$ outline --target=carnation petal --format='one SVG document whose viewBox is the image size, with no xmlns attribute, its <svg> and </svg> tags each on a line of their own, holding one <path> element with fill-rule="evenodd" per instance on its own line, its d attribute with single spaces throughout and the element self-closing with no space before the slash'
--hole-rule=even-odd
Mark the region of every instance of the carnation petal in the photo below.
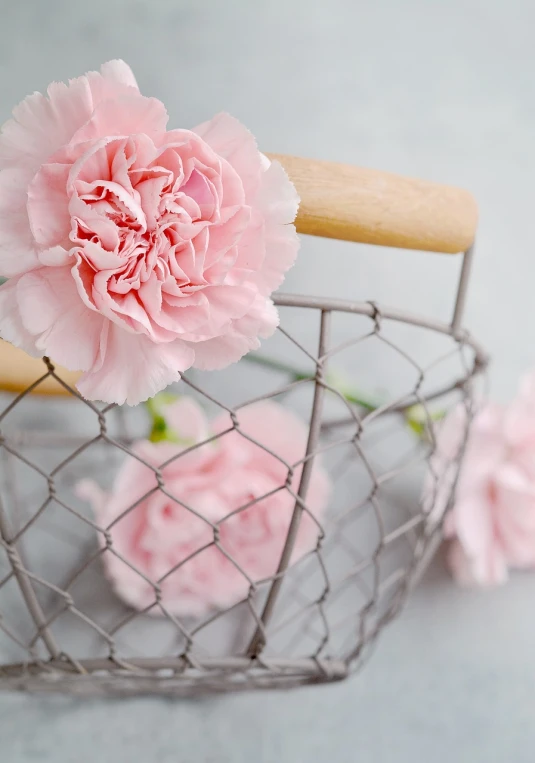
<svg viewBox="0 0 535 763">
<path fill-rule="evenodd" d="M 148 98 L 138 94 L 132 94 L 102 101 L 98 104 L 87 123 L 77 131 L 73 138 L 73 142 L 80 142 L 112 136 L 126 136 L 138 133 L 144 133 L 151 136 L 164 132 L 168 119 L 168 114 L 162 102 L 155 98 Z"/>
<path fill-rule="evenodd" d="M 106 345 L 102 353 L 102 361 L 99 367 L 88 371 L 78 382 L 78 389 L 86 398 L 111 403 L 135 405 L 148 399 L 180 379 L 181 374 L 193 364 L 194 352 L 183 342 L 179 340 L 172 342 L 156 344 L 144 335 L 128 333 L 114 324 L 108 323 L 109 331 Z"/>
<path fill-rule="evenodd" d="M 55 246 L 51 248 L 43 250 L 38 252 L 38 259 L 41 264 L 44 265 L 53 267 L 67 265 L 70 260 L 70 252 L 60 246 Z"/>
<path fill-rule="evenodd" d="M 210 431 L 208 421 L 205 412 L 197 402 L 192 397 L 182 396 L 172 403 L 162 406 L 162 414 L 168 425 L 178 436 L 182 440 L 194 443 L 200 443 L 207 439 L 210 435 Z"/>
<path fill-rule="evenodd" d="M 35 337 L 24 328 L 18 307 L 17 290 L 18 278 L 13 278 L 0 286 L 0 336 L 34 357 L 40 357 L 42 354 L 37 349 L 35 345 Z"/>
<path fill-rule="evenodd" d="M 278 325 L 279 319 L 278 313 L 272 301 L 257 297 L 248 312 L 242 317 L 232 322 L 231 327 L 226 334 L 208 340 L 192 343 L 195 353 L 195 360 L 194 367 L 204 370 L 218 370 L 239 360 L 250 351 L 256 350 L 261 346 L 258 337 L 267 338 L 272 335 Z"/>
<path fill-rule="evenodd" d="M 286 273 L 293 265 L 296 259 L 300 244 L 300 240 L 293 224 L 299 205 L 299 198 L 295 189 L 281 165 L 274 160 L 263 174 L 261 187 L 254 203 L 264 219 L 265 256 L 261 267 L 256 275 L 255 280 L 262 293 L 268 295 L 278 288 L 283 281 Z"/>
<path fill-rule="evenodd" d="M 259 188 L 262 171 L 262 164 L 261 155 L 257 147 L 255 138 L 249 130 L 238 120 L 226 113 L 219 113 L 210 120 L 196 127 L 193 131 L 201 137 L 216 153 L 227 161 L 240 177 L 246 196 L 246 203 L 250 203 Z"/>
<path fill-rule="evenodd" d="M 261 293 L 267 295 L 278 289 L 283 282 L 287 272 L 295 263 L 300 246 L 300 240 L 294 226 L 289 224 L 284 226 L 274 224 L 270 221 L 265 222 L 265 254 L 262 265 L 255 277 L 255 281 Z"/>
<path fill-rule="evenodd" d="M 13 111 L 13 118 L 4 125 L 0 138 L 0 168 L 11 167 L 18 167 L 35 171 L 51 156 L 70 141 L 75 132 L 90 118 L 94 108 L 93 99 L 87 78 L 82 77 L 72 81 L 67 86 L 63 83 L 53 83 L 48 89 L 48 98 L 37 92 L 27 97 Z"/>
<path fill-rule="evenodd" d="M 268 169 L 263 173 L 261 186 L 255 201 L 255 205 L 265 215 L 267 219 L 280 225 L 286 225 L 294 222 L 298 209 L 300 200 L 295 187 L 282 166 L 278 161 L 272 161 Z"/>
<path fill-rule="evenodd" d="M 453 512 L 454 522 L 456 535 L 470 557 L 484 554 L 486 550 L 495 543 L 493 522 L 492 507 L 484 491 L 479 495 L 472 495 L 460 498 L 455 505 Z"/>
<path fill-rule="evenodd" d="M 207 340 L 191 344 L 195 352 L 195 358 L 194 367 L 203 370 L 216 370 L 221 369 L 232 363 L 236 362 L 241 359 L 244 355 L 253 350 L 257 350 L 260 346 L 259 340 L 255 337 L 248 337 L 238 333 L 232 332 Z"/>
<path fill-rule="evenodd" d="M 493 586 L 502 584 L 506 581 L 508 576 L 505 558 L 498 549 L 492 550 L 489 554 L 482 557 L 472 558 L 468 555 L 459 541 L 455 540 L 449 544 L 447 556 L 448 565 L 457 583 L 462 586 Z"/>
<path fill-rule="evenodd" d="M 27 206 L 31 229 L 35 240 L 39 246 L 47 249 L 63 244 L 69 247 L 69 235 L 71 228 L 71 219 L 66 188 L 70 167 L 64 164 L 51 163 L 42 166 L 28 187 L 28 199 Z"/>
<path fill-rule="evenodd" d="M 274 468 L 278 475 L 284 466 L 280 459 L 290 466 L 295 464 L 305 457 L 308 433 L 308 429 L 300 418 L 291 411 L 270 400 L 266 400 L 248 405 L 238 410 L 237 417 L 240 431 L 258 441 L 260 445 L 255 447 L 252 443 L 251 454 L 255 461 L 261 463 L 263 468 L 270 471 Z M 213 426 L 215 431 L 224 431 L 230 424 L 230 416 L 225 413 L 215 420 Z M 270 454 L 262 446 L 277 454 L 278 458 Z"/>
<path fill-rule="evenodd" d="M 8 278 L 28 271 L 39 266 L 39 261 L 36 254 L 34 241 L 31 233 L 26 206 L 28 181 L 32 178 L 27 171 L 19 171 L 15 169 L 6 169 L 0 172 L 0 274 Z"/>
<path fill-rule="evenodd" d="M 114 59 L 103 64 L 100 68 L 100 72 L 103 78 L 110 80 L 116 83 L 137 89 L 139 89 L 136 79 L 131 69 L 125 61 L 121 59 Z"/>
<path fill-rule="evenodd" d="M 41 354 L 50 356 L 52 360 L 72 370 L 87 370 L 94 364 L 99 354 L 100 344 L 105 318 L 95 311 L 91 310 L 81 301 L 69 267 L 57 268 L 46 267 L 20 277 L 17 287 L 17 300 L 26 330 L 35 336 L 35 343 Z"/>
</svg>

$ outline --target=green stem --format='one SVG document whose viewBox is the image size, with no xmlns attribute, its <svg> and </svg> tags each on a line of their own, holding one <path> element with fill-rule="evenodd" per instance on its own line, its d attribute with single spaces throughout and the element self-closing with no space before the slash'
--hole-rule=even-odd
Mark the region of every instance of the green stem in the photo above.
<svg viewBox="0 0 535 763">
<path fill-rule="evenodd" d="M 168 428 L 167 423 L 162 411 L 162 405 L 169 404 L 175 400 L 176 396 L 163 392 L 147 400 L 145 404 L 147 410 L 151 418 L 152 426 L 149 438 L 151 442 L 169 441 L 176 442 L 176 438 L 173 432 Z"/>
<path fill-rule="evenodd" d="M 347 387 L 344 380 L 340 380 L 335 373 L 327 373 L 326 380 L 328 385 L 339 392 L 350 403 L 371 413 L 380 407 L 381 403 L 373 402 L 354 389 Z M 314 378 L 313 375 L 305 373 L 284 362 L 253 353 L 249 353 L 243 360 L 287 374 L 294 381 Z M 421 405 L 416 404 L 407 407 L 402 413 L 408 426 L 419 438 L 424 439 L 427 433 L 428 417 Z M 438 411 L 431 414 L 431 420 L 440 421 L 445 415 L 445 411 Z"/>
<path fill-rule="evenodd" d="M 301 372 L 286 363 L 254 353 L 250 353 L 243 358 L 243 359 L 248 362 L 287 374 L 295 381 L 299 381 L 314 378 L 310 373 Z"/>
<path fill-rule="evenodd" d="M 285 373 L 291 377 L 293 381 L 299 381 L 313 378 L 313 375 L 296 369 L 292 366 L 281 361 L 277 360 L 253 353 L 250 353 L 243 359 L 249 362 L 281 372 Z M 327 374 L 326 379 L 328 384 L 339 391 L 347 401 L 364 409 L 370 412 L 375 411 L 379 404 L 366 399 L 359 393 L 355 390 L 345 389 L 339 389 L 335 375 L 331 375 Z"/>
</svg>

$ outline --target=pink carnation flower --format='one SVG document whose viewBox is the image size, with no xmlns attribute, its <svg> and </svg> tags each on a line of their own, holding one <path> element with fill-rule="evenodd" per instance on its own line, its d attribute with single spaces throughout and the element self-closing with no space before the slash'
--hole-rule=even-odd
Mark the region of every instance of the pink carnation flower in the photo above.
<svg viewBox="0 0 535 763">
<path fill-rule="evenodd" d="M 518 397 L 508 406 L 487 403 L 476 416 L 471 426 L 453 505 L 445 520 L 445 534 L 449 539 L 448 562 L 454 576 L 460 584 L 487 586 L 502 583 L 508 578 L 508 568 L 535 568 L 535 374 L 524 379 Z M 433 469 L 441 475 L 434 510 L 441 515 L 448 507 L 452 484 L 447 469 L 461 445 L 466 422 L 466 411 L 460 406 L 452 412 L 439 428 L 436 452 L 433 457 Z"/>
<path fill-rule="evenodd" d="M 0 275 L 10 278 L 0 289 L 0 335 L 35 356 L 47 355 L 69 369 L 83 371 L 78 387 L 85 398 L 137 405 L 180 378 L 182 372 L 193 365 L 207 370 L 224 367 L 259 346 L 259 337 L 271 336 L 279 319 L 270 297 L 295 259 L 299 241 L 292 223 L 299 205 L 296 192 L 281 166 L 259 153 L 253 136 L 236 120 L 224 113 L 193 130 L 166 130 L 167 114 L 162 102 L 141 95 L 130 68 L 123 61 L 113 61 L 67 84 L 52 83 L 46 97 L 36 92 L 16 107 L 0 136 Z"/>
<path fill-rule="evenodd" d="M 191 398 L 181 398 L 165 412 L 165 417 L 184 441 L 183 446 L 167 442 L 153 443 L 141 440 L 134 448 L 135 454 L 156 467 L 195 443 L 202 442 L 215 433 L 228 432 L 180 456 L 163 468 L 165 491 L 158 490 L 154 471 L 132 457 L 127 459 L 118 474 L 111 492 L 105 493 L 94 482 L 84 481 L 78 487 L 78 495 L 92 502 L 98 524 L 109 529 L 114 553 L 108 549 L 103 552 L 104 567 L 118 595 L 136 610 L 151 607 L 156 599 L 152 583 L 160 585 L 163 606 L 174 615 L 200 615 L 211 609 L 231 606 L 247 596 L 250 584 L 272 576 L 276 571 L 287 535 L 295 500 L 285 487 L 289 466 L 297 464 L 290 482 L 291 491 L 297 492 L 302 470 L 298 463 L 306 453 L 307 428 L 294 414 L 271 400 L 254 404 L 238 411 L 239 428 L 247 437 L 232 429 L 231 417 L 225 413 L 210 423 L 197 404 Z M 306 503 L 314 519 L 321 520 L 330 492 L 329 476 L 316 456 Z M 319 532 L 318 523 L 305 511 L 302 516 L 292 561 L 297 560 L 315 547 Z M 152 607 L 151 614 L 161 613 L 158 607 Z M 277 454 L 278 458 L 263 449 L 260 445 Z"/>
</svg>

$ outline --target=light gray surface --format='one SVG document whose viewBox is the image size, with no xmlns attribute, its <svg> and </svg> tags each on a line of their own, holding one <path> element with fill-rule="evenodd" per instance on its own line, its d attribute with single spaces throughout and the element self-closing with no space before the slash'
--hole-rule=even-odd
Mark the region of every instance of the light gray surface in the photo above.
<svg viewBox="0 0 535 763">
<path fill-rule="evenodd" d="M 367 667 L 351 681 L 327 687 L 301 689 L 285 694 L 244 695 L 185 702 L 146 699 L 111 701 L 84 701 L 61 698 L 1 697 L 2 761 L 13 763 L 37 760 L 75 763 L 149 761 L 163 763 L 321 763 L 328 760 L 337 763 L 402 763 L 410 761 L 441 763 L 533 763 L 534 703 L 532 577 L 520 578 L 494 594 L 466 594 L 456 591 L 436 564 L 401 619 L 388 630 Z"/>
<path fill-rule="evenodd" d="M 0 0 L 0 121 L 25 94 L 119 56 L 133 65 L 143 91 L 167 102 L 173 126 L 191 126 L 223 108 L 237 115 L 256 133 L 262 148 L 353 162 L 467 186 L 479 199 L 481 210 L 479 249 L 466 322 L 494 354 L 493 390 L 500 399 L 511 394 L 520 373 L 534 363 L 531 330 L 535 317 L 532 207 L 535 134 L 533 7 L 529 0 L 451 0 L 448 4 L 437 0 L 332 0 L 324 5 L 306 0 L 144 1 Z M 518 577 L 505 589 L 490 593 L 463 593 L 454 588 L 437 560 L 401 619 L 386 632 L 369 666 L 350 683 L 283 694 L 229 697 L 187 704 L 145 699 L 110 703 L 0 696 L 1 761 L 134 761 L 295 763 L 321 761 L 380 763 L 411 761 L 532 761 L 535 738 L 533 576 Z M 379 300 L 420 309 L 441 318 L 448 315 L 456 267 L 447 257 L 367 250 L 357 258 L 350 244 L 331 243 L 332 258 L 321 257 L 326 242 L 305 241 L 300 261 L 287 281 L 286 290 Z"/>
</svg>

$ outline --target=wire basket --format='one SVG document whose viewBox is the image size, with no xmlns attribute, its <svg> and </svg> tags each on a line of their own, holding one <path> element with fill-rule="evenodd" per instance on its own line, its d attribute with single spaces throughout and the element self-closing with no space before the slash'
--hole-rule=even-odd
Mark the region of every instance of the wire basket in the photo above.
<svg viewBox="0 0 535 763">
<path fill-rule="evenodd" d="M 446 489 L 451 498 L 465 442 L 461 443 L 444 473 L 436 474 L 429 462 L 435 447 L 433 411 L 461 401 L 471 418 L 475 380 L 485 364 L 485 354 L 460 325 L 472 249 L 464 257 L 453 322 L 442 323 L 378 305 L 284 295 L 277 297 L 281 320 L 277 334 L 262 346 L 262 356 L 277 360 L 268 366 L 246 360 L 217 373 L 188 372 L 176 387 L 177 394 L 193 396 L 209 413 L 227 412 L 232 436 L 244 438 L 280 461 L 284 468 L 279 489 L 291 504 L 284 543 L 268 575 L 253 580 L 242 561 L 225 546 L 224 529 L 235 514 L 255 511 L 264 497 L 258 495 L 215 521 L 204 517 L 211 534 L 207 543 L 153 580 L 116 550 L 110 525 L 100 525 L 90 507 L 80 496 L 76 486 L 89 475 L 108 487 L 126 459 L 141 460 L 134 443 L 148 433 L 144 409 L 93 404 L 80 398 L 70 378 L 45 358 L 34 371 L 34 381 L 17 393 L 11 365 L 0 399 L 0 535 L 0 689 L 120 694 L 150 693 L 184 695 L 249 688 L 281 687 L 341 680 L 359 665 L 383 626 L 399 612 L 440 537 L 442 516 L 434 510 L 433 496 Z M 222 554 L 245 581 L 240 600 L 199 614 L 175 614 L 167 605 L 164 582 L 203 554 Z M 246 407 L 267 399 L 281 401 L 307 424 L 308 438 L 301 460 L 292 463 L 241 428 Z M 116 595 L 104 571 L 107 557 L 127 566 L 151 591 L 145 608 L 135 610 Z M 318 517 L 311 507 L 314 464 L 321 460 L 334 485 L 325 513 Z M 357 379 L 362 389 L 382 389 L 382 399 L 368 409 L 347 396 L 339 373 Z M 197 515 L 203 510 L 187 505 L 166 486 L 166 464 L 148 464 L 154 484 L 151 490 Z M 304 521 L 313 526 L 313 539 L 306 551 L 295 557 L 295 546 Z M 172 456 L 175 462 L 230 435 L 227 430 Z M 407 426 L 408 411 L 418 412 L 419 436 Z M 289 364 L 300 369 L 299 379 L 289 376 Z M 427 482 L 427 499 L 421 500 L 423 481 Z M 38 392 L 52 393 L 44 403 Z M 135 504 L 117 520 L 124 521 Z"/>
</svg>

